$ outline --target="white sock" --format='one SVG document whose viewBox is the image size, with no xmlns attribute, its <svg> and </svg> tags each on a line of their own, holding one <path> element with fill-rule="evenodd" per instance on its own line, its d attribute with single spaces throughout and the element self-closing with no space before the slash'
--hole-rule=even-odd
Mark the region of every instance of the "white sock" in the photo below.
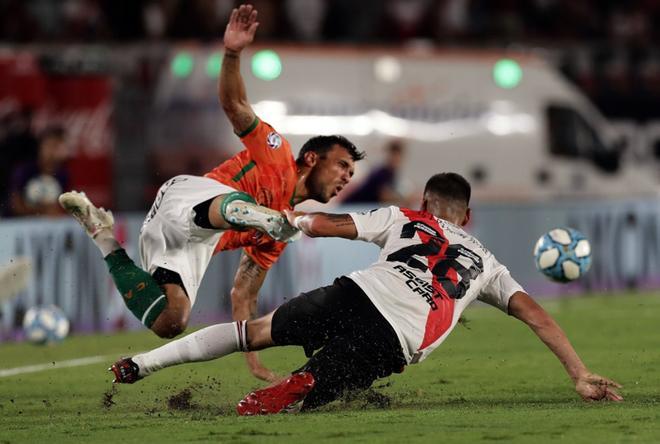
<svg viewBox="0 0 660 444">
<path fill-rule="evenodd" d="M 115 238 L 112 230 L 108 229 L 102 229 L 93 239 L 94 242 L 101 251 L 104 258 L 113 252 L 122 248 Z"/>
<path fill-rule="evenodd" d="M 149 352 L 131 357 L 138 366 L 140 376 L 146 376 L 163 368 L 179 364 L 191 362 L 207 361 L 225 356 L 234 352 L 247 350 L 246 339 L 246 321 L 239 321 L 235 322 L 213 325 L 181 338 Z"/>
</svg>

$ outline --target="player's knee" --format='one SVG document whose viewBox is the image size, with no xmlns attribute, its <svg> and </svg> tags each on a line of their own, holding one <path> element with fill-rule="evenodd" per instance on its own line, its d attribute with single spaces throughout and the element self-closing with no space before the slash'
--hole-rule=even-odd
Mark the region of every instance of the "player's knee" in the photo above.
<svg viewBox="0 0 660 444">
<path fill-rule="evenodd" d="M 247 342 L 248 350 L 253 351 L 259 350 L 270 347 L 274 345 L 271 334 L 272 313 L 257 319 L 248 321 L 247 326 Z"/>
<path fill-rule="evenodd" d="M 184 332 L 187 326 L 189 314 L 186 310 L 177 310 L 169 307 L 165 311 L 164 310 L 151 327 L 152 331 L 159 337 L 169 339 L 173 338 Z"/>
<path fill-rule="evenodd" d="M 247 326 L 247 336 L 246 340 L 247 350 L 251 351 L 255 351 L 260 349 L 260 343 L 262 342 L 262 338 L 260 336 L 260 329 L 256 328 L 253 321 L 248 321 Z"/>
<path fill-rule="evenodd" d="M 233 287 L 230 293 L 232 304 L 232 312 L 234 319 L 247 319 L 256 309 L 257 300 L 256 296 L 249 295 L 244 291 L 239 290 Z"/>
<path fill-rule="evenodd" d="M 156 322 L 152 327 L 152 331 L 158 336 L 165 339 L 170 339 L 175 337 L 179 335 L 184 332 L 187 326 L 187 322 L 183 319 L 170 316 L 163 320 L 163 322 Z"/>
</svg>

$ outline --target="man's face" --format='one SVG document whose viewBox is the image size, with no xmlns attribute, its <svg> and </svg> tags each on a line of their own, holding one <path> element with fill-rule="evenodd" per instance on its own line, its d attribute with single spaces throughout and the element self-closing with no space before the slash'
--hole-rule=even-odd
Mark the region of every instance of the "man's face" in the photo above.
<svg viewBox="0 0 660 444">
<path fill-rule="evenodd" d="M 338 194 L 350 181 L 354 173 L 354 162 L 349 152 L 342 145 L 335 144 L 327 153 L 319 157 L 316 163 L 309 173 L 308 182 L 308 187 L 310 191 L 310 198 L 318 201 L 322 203 L 327 203 L 330 199 Z"/>
<path fill-rule="evenodd" d="M 55 164 L 59 165 L 67 160 L 69 156 L 68 146 L 64 137 L 54 136 L 50 136 L 41 141 L 40 150 L 40 158 L 48 164 Z"/>
</svg>

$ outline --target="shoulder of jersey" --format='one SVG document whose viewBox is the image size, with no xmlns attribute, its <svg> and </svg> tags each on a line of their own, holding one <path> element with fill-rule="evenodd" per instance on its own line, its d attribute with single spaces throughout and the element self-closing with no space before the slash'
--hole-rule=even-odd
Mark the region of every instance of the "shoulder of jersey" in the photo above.
<svg viewBox="0 0 660 444">
<path fill-rule="evenodd" d="M 275 131 L 273 130 L 268 133 L 266 137 L 266 143 L 268 147 L 274 150 L 279 148 L 281 147 L 283 143 L 283 139 L 281 135 Z"/>
</svg>

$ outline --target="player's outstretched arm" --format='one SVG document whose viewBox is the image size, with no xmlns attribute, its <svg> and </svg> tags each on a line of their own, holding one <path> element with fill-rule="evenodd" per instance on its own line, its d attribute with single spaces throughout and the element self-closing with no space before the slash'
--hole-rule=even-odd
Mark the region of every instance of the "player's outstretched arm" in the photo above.
<svg viewBox="0 0 660 444">
<path fill-rule="evenodd" d="M 617 383 L 611 380 L 590 372 L 580 359 L 564 332 L 549 314 L 527 294 L 523 292 L 516 292 L 510 299 L 508 308 L 510 314 L 528 325 L 534 332 L 558 358 L 563 365 L 575 385 L 575 389 L 584 400 L 601 400 L 622 401 L 623 399 L 618 393 L 616 389 L 622 387 Z"/>
<path fill-rule="evenodd" d="M 234 131 L 238 134 L 244 133 L 255 122 L 256 116 L 248 101 L 245 86 L 240 71 L 240 52 L 252 42 L 258 26 L 257 17 L 257 11 L 250 5 L 243 5 L 233 10 L 226 28 L 224 36 L 225 53 L 223 58 L 221 71 L 218 83 L 218 95 L 224 111 L 232 124 Z"/>
<path fill-rule="evenodd" d="M 310 237 L 339 237 L 354 240 L 358 235 L 356 227 L 352 217 L 348 214 L 335 214 L 318 212 L 312 213 L 297 212 L 288 210 L 283 211 L 290 225 L 299 230 Z"/>
<path fill-rule="evenodd" d="M 235 275 L 233 287 L 231 291 L 232 309 L 232 315 L 234 320 L 254 319 L 257 311 L 257 299 L 258 293 L 267 275 L 267 270 L 262 268 L 250 258 L 246 253 L 242 254 L 238 269 Z M 245 354 L 248 367 L 253 376 L 265 381 L 274 382 L 281 378 L 262 365 L 256 352 L 249 352 Z"/>
</svg>

